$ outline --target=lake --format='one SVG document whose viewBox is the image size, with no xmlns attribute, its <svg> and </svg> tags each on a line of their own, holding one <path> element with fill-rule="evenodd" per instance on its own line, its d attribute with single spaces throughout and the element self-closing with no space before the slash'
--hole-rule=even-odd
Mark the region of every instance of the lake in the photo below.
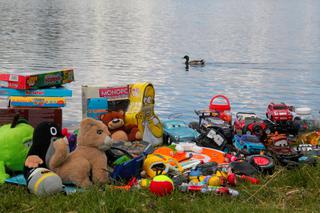
<svg viewBox="0 0 320 213">
<path fill-rule="evenodd" d="M 120 85 L 128 83 L 147 81 L 152 82 L 156 90 L 156 113 L 163 119 L 167 119 L 172 114 L 188 122 L 195 118 L 194 110 L 206 108 L 212 96 L 218 94 L 223 94 L 230 98 L 233 112 L 242 111 L 252 111 L 264 117 L 268 102 L 284 102 L 297 106 L 310 106 L 316 113 L 320 108 L 320 0 L 227 0 L 173 0 L 55 0 L 1 0 L 0 7 L 0 70 L 13 73 L 29 71 L 47 71 L 70 67 L 75 69 L 75 82 L 66 86 L 73 90 L 74 95 L 67 103 L 63 117 L 68 122 L 77 122 L 81 120 L 81 85 Z M 189 55 L 191 59 L 203 58 L 208 63 L 202 67 L 190 67 L 186 72 L 183 55 Z"/>
</svg>

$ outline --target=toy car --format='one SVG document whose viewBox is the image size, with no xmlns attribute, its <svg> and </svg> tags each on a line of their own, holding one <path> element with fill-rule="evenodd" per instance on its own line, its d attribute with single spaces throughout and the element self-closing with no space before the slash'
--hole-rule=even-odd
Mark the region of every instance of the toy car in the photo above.
<svg viewBox="0 0 320 213">
<path fill-rule="evenodd" d="M 254 135 L 250 135 L 244 134 L 246 135 L 238 136 L 240 135 L 235 135 L 233 138 L 233 144 L 237 150 L 238 150 L 244 153 L 245 154 L 257 154 L 264 150 L 265 150 L 265 146 L 261 143 L 258 137 Z"/>
<path fill-rule="evenodd" d="M 166 144 L 171 144 L 172 142 L 176 143 L 183 142 L 187 142 L 196 141 L 197 138 L 200 134 L 195 130 L 189 127 L 188 126 L 184 121 L 178 120 L 168 120 L 163 122 L 163 127 L 164 131 L 163 138 L 163 142 Z"/>
<path fill-rule="evenodd" d="M 276 132 L 277 133 L 274 133 L 267 135 L 267 140 L 266 138 L 265 145 L 268 146 L 287 146 L 289 145 L 289 141 L 286 135 L 287 134 L 280 134 Z"/>
<path fill-rule="evenodd" d="M 255 113 L 247 112 L 239 112 L 237 113 L 236 114 L 236 118 L 234 124 L 234 132 L 239 135 L 246 134 L 251 134 L 259 136 L 259 137 L 265 135 L 270 134 L 271 132 L 268 125 L 262 119 L 258 118 L 256 114 Z"/>
<path fill-rule="evenodd" d="M 293 116 L 290 110 L 290 107 L 284 103 L 280 103 L 276 104 L 272 102 L 268 105 L 266 115 L 267 118 L 274 122 L 287 121 L 291 121 L 293 118 Z"/>
<path fill-rule="evenodd" d="M 222 134 L 228 141 L 231 141 L 232 139 L 233 134 L 232 133 L 232 126 L 227 122 L 218 117 L 216 113 L 209 110 L 195 110 L 195 113 L 199 116 L 199 120 L 198 124 L 193 124 L 193 127 L 197 126 L 199 133 L 208 132 L 208 129 L 214 129 L 218 132 Z"/>
</svg>

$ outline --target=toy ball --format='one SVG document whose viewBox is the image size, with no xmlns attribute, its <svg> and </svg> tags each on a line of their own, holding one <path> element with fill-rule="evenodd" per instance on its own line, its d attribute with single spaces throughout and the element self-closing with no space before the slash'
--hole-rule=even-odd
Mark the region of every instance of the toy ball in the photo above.
<svg viewBox="0 0 320 213">
<path fill-rule="evenodd" d="M 154 177 L 150 184 L 150 186 L 149 188 L 152 193 L 158 196 L 164 196 L 170 194 L 174 189 L 174 185 L 172 179 L 165 175 L 159 175 Z"/>
<path fill-rule="evenodd" d="M 221 186 L 223 183 L 223 179 L 221 177 L 217 176 L 212 176 L 208 181 L 208 185 L 211 186 Z"/>
<path fill-rule="evenodd" d="M 55 173 L 45 168 L 36 168 L 30 175 L 28 179 L 28 188 L 30 192 L 40 196 L 53 194 L 56 193 L 60 192 L 63 190 L 63 186 L 61 178 Z"/>
</svg>

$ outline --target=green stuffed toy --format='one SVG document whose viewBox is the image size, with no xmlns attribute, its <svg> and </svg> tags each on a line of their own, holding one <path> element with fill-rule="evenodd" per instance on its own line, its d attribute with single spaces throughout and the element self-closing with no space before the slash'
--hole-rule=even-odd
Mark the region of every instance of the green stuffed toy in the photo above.
<svg viewBox="0 0 320 213">
<path fill-rule="evenodd" d="M 0 184 L 4 183 L 4 181 L 10 176 L 6 172 L 6 168 L 12 171 L 23 171 L 24 166 L 24 162 L 32 142 L 33 132 L 34 128 L 30 125 L 20 121 L 16 117 L 12 124 L 6 124 L 0 127 Z"/>
</svg>

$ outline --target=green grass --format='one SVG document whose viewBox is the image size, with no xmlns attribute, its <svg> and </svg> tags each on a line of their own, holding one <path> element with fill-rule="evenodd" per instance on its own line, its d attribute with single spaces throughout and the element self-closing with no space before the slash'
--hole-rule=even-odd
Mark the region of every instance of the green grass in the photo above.
<svg viewBox="0 0 320 213">
<path fill-rule="evenodd" d="M 81 192 L 70 195 L 59 194 L 45 197 L 38 197 L 28 193 L 25 187 L 6 184 L 0 186 L 0 212 L 150 212 L 151 208 L 155 212 L 254 212 L 319 212 L 320 206 L 320 166 L 314 167 L 305 166 L 295 170 L 278 169 L 272 176 L 263 177 L 260 185 L 255 185 L 243 184 L 235 188 L 240 191 L 240 196 L 236 197 L 220 196 L 213 194 L 189 193 L 184 193 L 177 191 L 170 195 L 165 197 L 156 197 L 146 190 L 140 190 L 126 191 L 111 189 L 108 187 L 104 190 L 93 188 L 84 192 Z"/>
</svg>

